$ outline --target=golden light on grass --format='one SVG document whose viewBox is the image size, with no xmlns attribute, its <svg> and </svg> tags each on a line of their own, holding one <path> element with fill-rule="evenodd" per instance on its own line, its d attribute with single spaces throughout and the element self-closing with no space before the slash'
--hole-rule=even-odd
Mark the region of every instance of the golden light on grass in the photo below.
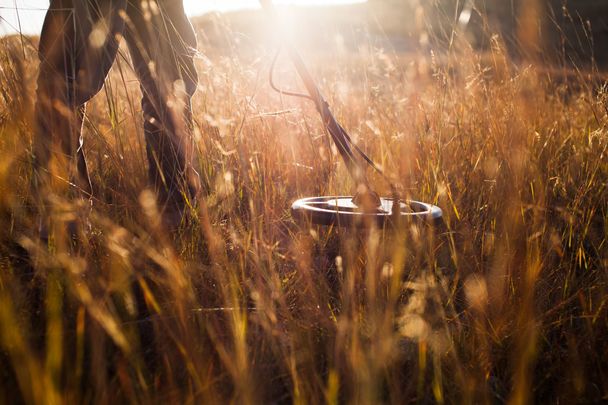
<svg viewBox="0 0 608 405">
<path fill-rule="evenodd" d="M 39 197 L 31 194 L 31 140 L 36 69 L 35 40 L 24 48 L 17 37 L 0 40 L 0 303 L 0 402 L 57 403 L 101 402 L 242 403 L 442 403 L 600 402 L 608 398 L 607 364 L 608 302 L 607 256 L 608 94 L 597 68 L 557 75 L 551 69 L 512 57 L 488 21 L 487 45 L 482 53 L 465 41 L 455 13 L 450 14 L 448 51 L 439 30 L 424 23 L 442 16 L 442 4 L 411 3 L 420 10 L 410 16 L 416 33 L 399 49 L 389 19 L 382 30 L 348 31 L 339 10 L 328 11 L 329 28 L 302 28 L 296 41 L 337 116 L 358 143 L 402 188 L 404 195 L 441 206 L 445 221 L 435 228 L 416 223 L 393 229 L 349 229 L 297 223 L 290 215 L 290 203 L 303 196 L 351 194 L 354 188 L 312 105 L 274 93 L 266 82 L 276 43 L 263 43 L 256 23 L 250 38 L 240 32 L 243 17 L 216 21 L 199 34 L 199 89 L 193 100 L 194 124 L 193 153 L 198 154 L 205 193 L 176 232 L 163 231 L 155 195 L 147 189 L 139 90 L 127 57 L 118 60 L 101 94 L 90 102 L 83 131 L 94 183 L 92 205 L 79 200 L 62 161 L 50 169 L 57 187 L 45 200 L 52 224 L 49 238 L 40 238 Z M 287 58 L 279 58 L 275 81 L 289 90 L 302 90 Z M 353 7 L 356 19 L 362 10 L 382 11 L 381 1 Z M 513 35 L 523 35 L 536 17 L 526 16 Z M 382 179 L 369 175 L 381 194 L 391 194 Z M 334 28 L 343 38 L 316 43 Z M 176 104 L 184 87 L 175 83 Z M 254 21 L 266 21 L 256 13 L 246 15 Z"/>
</svg>

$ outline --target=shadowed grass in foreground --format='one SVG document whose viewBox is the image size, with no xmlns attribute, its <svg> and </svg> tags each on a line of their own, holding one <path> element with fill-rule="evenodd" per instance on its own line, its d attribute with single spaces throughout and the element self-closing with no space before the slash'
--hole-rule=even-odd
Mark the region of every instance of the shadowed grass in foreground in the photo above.
<svg viewBox="0 0 608 405">
<path fill-rule="evenodd" d="M 395 55 L 371 48 L 354 53 L 312 55 L 312 67 L 341 122 L 410 197 L 441 206 L 446 224 L 434 230 L 422 224 L 409 224 L 401 229 L 361 231 L 312 227 L 294 222 L 288 210 L 295 197 L 351 193 L 346 173 L 311 107 L 272 94 L 265 80 L 271 55 L 260 48 L 247 57 L 209 52 L 199 60 L 200 88 L 194 99 L 195 141 L 202 166 L 199 171 L 209 193 L 192 211 L 193 222 L 170 235 L 161 231 L 154 196 L 145 189 L 145 152 L 142 144 L 137 85 L 124 58 L 113 70 L 101 95 L 89 104 L 84 131 L 95 186 L 93 205 L 52 195 L 49 199 L 55 232 L 45 244 L 37 238 L 36 199 L 29 192 L 35 50 L 6 39 L 1 47 L 0 204 L 0 349 L 0 394 L 4 402 L 227 402 L 369 403 L 440 402 L 599 402 L 608 398 L 607 196 L 608 94 L 605 88 L 589 88 L 582 74 L 570 85 L 559 84 L 533 67 L 512 66 L 497 42 L 484 58 L 463 49 L 444 58 L 416 55 Z M 297 86 L 288 64 L 279 67 L 283 84 Z M 77 238 L 68 235 L 67 223 L 78 222 Z"/>
</svg>

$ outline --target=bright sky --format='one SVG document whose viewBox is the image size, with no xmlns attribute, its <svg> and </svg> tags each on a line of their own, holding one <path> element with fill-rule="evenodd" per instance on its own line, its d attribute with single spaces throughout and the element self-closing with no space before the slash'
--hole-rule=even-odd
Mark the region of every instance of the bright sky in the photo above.
<svg viewBox="0 0 608 405">
<path fill-rule="evenodd" d="M 17 32 L 19 29 L 20 22 L 22 32 L 28 34 L 39 33 L 49 0 L 0 0 L 0 35 Z M 255 8 L 260 6 L 257 0 L 184 0 L 184 5 L 187 13 L 191 16 L 199 15 L 211 11 L 225 11 L 246 8 Z M 345 3 L 363 2 L 365 0 L 275 0 L 275 4 L 318 5 L 327 5 Z"/>
</svg>

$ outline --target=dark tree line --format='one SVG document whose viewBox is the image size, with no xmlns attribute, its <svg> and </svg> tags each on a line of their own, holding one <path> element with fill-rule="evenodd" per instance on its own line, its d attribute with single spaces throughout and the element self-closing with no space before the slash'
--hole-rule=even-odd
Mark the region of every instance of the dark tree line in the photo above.
<svg viewBox="0 0 608 405">
<path fill-rule="evenodd" d="M 595 0 L 436 0 L 427 7 L 434 35 L 437 41 L 449 41 L 452 28 L 465 29 L 458 17 L 469 9 L 473 9 L 466 30 L 474 46 L 484 48 L 489 47 L 491 35 L 498 34 L 511 54 L 516 57 L 540 59 L 545 62 L 584 65 L 593 63 L 601 67 L 608 66 L 608 49 L 605 45 L 608 41 L 608 2 Z"/>
</svg>

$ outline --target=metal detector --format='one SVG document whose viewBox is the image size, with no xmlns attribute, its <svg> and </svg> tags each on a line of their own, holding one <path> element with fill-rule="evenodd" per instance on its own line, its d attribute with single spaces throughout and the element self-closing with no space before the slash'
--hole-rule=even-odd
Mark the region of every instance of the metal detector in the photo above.
<svg viewBox="0 0 608 405">
<path fill-rule="evenodd" d="M 380 227 L 406 219 L 426 221 L 432 223 L 440 221 L 442 217 L 441 209 L 433 205 L 415 201 L 406 201 L 401 199 L 395 185 L 384 173 L 352 140 L 347 132 L 336 119 L 298 52 L 289 40 L 289 36 L 282 32 L 283 44 L 299 75 L 303 82 L 308 94 L 303 94 L 280 90 L 274 83 L 273 76 L 274 69 L 279 53 L 278 51 L 271 66 L 269 79 L 272 88 L 281 94 L 308 99 L 313 102 L 321 117 L 325 129 L 330 136 L 357 187 L 357 193 L 353 196 L 326 196 L 305 198 L 294 202 L 291 208 L 293 216 L 297 219 L 320 225 L 367 227 L 374 224 Z M 383 177 L 391 187 L 393 196 L 389 198 L 379 197 L 370 185 L 366 176 L 366 165 L 371 167 Z M 271 0 L 259 0 L 262 6 L 280 27 L 281 25 L 277 12 Z"/>
</svg>

